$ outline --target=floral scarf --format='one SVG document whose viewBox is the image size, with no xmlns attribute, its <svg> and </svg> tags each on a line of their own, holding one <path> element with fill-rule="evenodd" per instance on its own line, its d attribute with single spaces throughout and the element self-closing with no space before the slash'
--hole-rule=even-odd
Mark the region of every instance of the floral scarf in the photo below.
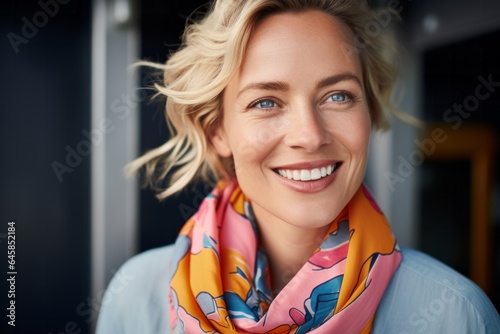
<svg viewBox="0 0 500 334">
<path fill-rule="evenodd" d="M 250 203 L 236 183 L 221 183 L 205 198 L 196 214 L 189 219 L 181 231 L 175 245 L 170 286 L 170 320 L 173 333 L 318 333 L 370 333 L 378 305 L 390 280 L 401 260 L 401 255 L 387 220 L 365 187 L 361 186 L 346 207 L 332 223 L 321 245 L 277 296 L 272 296 L 269 269 L 264 250 L 259 247 L 258 234 Z"/>
</svg>

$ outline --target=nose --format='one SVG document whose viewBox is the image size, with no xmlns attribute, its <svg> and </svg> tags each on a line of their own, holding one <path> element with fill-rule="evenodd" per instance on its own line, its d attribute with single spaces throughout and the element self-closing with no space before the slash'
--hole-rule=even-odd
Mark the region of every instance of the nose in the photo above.
<svg viewBox="0 0 500 334">
<path fill-rule="evenodd" d="M 317 150 L 321 147 L 332 142 L 332 137 L 330 133 L 326 128 L 324 123 L 321 118 L 320 112 L 312 105 L 307 105 L 303 104 L 300 108 L 297 108 L 295 112 L 291 112 L 289 118 L 289 122 L 284 140 L 285 144 L 291 148 L 302 149 L 308 152 L 313 152 Z"/>
</svg>

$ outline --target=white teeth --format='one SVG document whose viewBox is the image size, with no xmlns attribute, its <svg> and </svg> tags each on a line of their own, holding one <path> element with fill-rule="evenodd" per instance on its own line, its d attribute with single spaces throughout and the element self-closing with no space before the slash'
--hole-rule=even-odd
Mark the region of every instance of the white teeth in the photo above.
<svg viewBox="0 0 500 334">
<path fill-rule="evenodd" d="M 338 164 L 336 162 L 334 165 L 330 165 L 326 167 L 316 168 L 309 170 L 305 169 L 299 170 L 292 170 L 278 169 L 277 171 L 281 176 L 298 181 L 304 181 L 317 180 L 332 174 L 335 170 Z"/>
<path fill-rule="evenodd" d="M 321 178 L 321 174 L 320 169 L 316 169 L 318 168 L 311 170 L 311 178 L 312 180 L 316 180 Z"/>
<path fill-rule="evenodd" d="M 300 175 L 300 180 L 303 181 L 307 181 L 311 180 L 311 172 L 308 170 L 301 170 Z"/>
</svg>

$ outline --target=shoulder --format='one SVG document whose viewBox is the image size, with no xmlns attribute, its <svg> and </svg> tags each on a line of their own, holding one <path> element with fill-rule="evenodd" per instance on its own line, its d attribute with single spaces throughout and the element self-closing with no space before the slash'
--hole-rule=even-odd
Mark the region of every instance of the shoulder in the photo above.
<svg viewBox="0 0 500 334">
<path fill-rule="evenodd" d="M 169 327 L 167 307 L 168 303 L 169 266 L 173 251 L 173 246 L 166 246 L 144 252 L 133 257 L 123 264 L 110 282 L 105 293 L 99 315 L 96 333 L 100 334 L 109 333 L 169 333 Z"/>
<path fill-rule="evenodd" d="M 375 323 L 374 333 L 500 333 L 500 318 L 496 310 L 482 290 L 474 283 L 449 267 L 433 258 L 420 252 L 409 249 L 402 249 L 403 261 L 393 277 L 382 300 L 377 312 Z"/>
</svg>

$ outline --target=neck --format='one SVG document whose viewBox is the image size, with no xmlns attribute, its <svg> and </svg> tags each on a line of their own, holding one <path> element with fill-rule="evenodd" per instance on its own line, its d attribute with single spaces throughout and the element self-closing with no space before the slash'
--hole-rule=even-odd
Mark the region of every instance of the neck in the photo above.
<svg viewBox="0 0 500 334">
<path fill-rule="evenodd" d="M 256 210 L 255 214 L 258 223 L 261 241 L 267 255 L 270 267 L 271 278 L 273 291 L 276 296 L 283 288 L 295 275 L 308 260 L 320 245 L 329 226 L 312 229 L 294 226 L 278 219 L 275 217 L 261 217 Z"/>
</svg>

